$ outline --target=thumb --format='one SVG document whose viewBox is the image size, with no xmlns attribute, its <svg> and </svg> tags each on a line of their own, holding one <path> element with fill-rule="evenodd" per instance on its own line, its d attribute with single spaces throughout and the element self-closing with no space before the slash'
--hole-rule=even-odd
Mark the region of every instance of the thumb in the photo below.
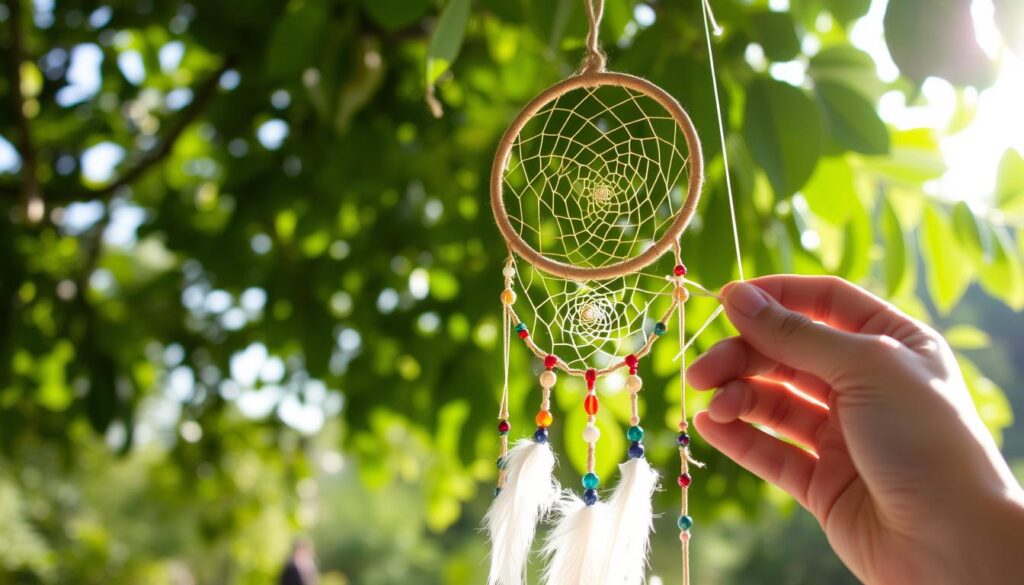
<svg viewBox="0 0 1024 585">
<path fill-rule="evenodd" d="M 868 336 L 845 332 L 813 321 L 804 314 L 788 310 L 766 292 L 753 284 L 738 282 L 729 284 L 723 289 L 722 294 L 726 314 L 746 342 L 760 353 L 786 366 L 813 374 L 829 384 L 834 384 L 853 367 Z"/>
</svg>

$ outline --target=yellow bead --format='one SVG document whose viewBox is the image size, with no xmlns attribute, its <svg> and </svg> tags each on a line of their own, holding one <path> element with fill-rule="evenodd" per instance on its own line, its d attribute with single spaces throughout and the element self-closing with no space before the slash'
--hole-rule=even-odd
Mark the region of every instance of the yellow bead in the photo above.
<svg viewBox="0 0 1024 585">
<path fill-rule="evenodd" d="M 516 293 L 511 289 L 509 288 L 504 290 L 501 294 L 501 300 L 504 304 L 509 305 L 513 304 L 516 300 Z"/>
<path fill-rule="evenodd" d="M 682 286 L 677 286 L 674 290 L 673 294 L 674 298 L 677 302 L 684 303 L 688 300 L 689 296 L 688 289 Z"/>
<path fill-rule="evenodd" d="M 545 428 L 549 427 L 553 422 L 553 417 L 550 411 L 544 410 L 540 410 L 537 414 L 535 418 L 535 422 L 538 427 Z"/>
</svg>

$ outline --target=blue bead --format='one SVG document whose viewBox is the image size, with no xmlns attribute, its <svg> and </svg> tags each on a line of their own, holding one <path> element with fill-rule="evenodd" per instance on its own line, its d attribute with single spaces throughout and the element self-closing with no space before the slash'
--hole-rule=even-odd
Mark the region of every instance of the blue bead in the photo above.
<svg viewBox="0 0 1024 585">
<path fill-rule="evenodd" d="M 582 484 L 584 488 L 589 490 L 596 489 L 600 484 L 600 480 L 597 474 L 590 472 L 583 476 L 582 480 Z"/>
<path fill-rule="evenodd" d="M 690 445 L 690 438 L 688 434 L 684 432 L 678 434 L 677 442 L 680 447 L 686 447 Z"/>
<path fill-rule="evenodd" d="M 677 521 L 677 525 L 680 530 L 685 531 L 689 531 L 693 524 L 692 518 L 687 515 L 680 515 Z"/>
<path fill-rule="evenodd" d="M 628 454 L 631 459 L 635 459 L 643 457 L 645 452 L 645 448 L 643 446 L 640 442 L 635 441 L 631 443 L 628 452 Z"/>
<path fill-rule="evenodd" d="M 518 333 L 523 331 L 526 330 L 526 326 L 524 323 L 520 322 L 515 327 L 515 331 Z"/>
<path fill-rule="evenodd" d="M 644 436 L 644 429 L 639 426 L 631 426 L 627 431 L 627 438 L 631 441 L 641 441 Z"/>
<path fill-rule="evenodd" d="M 494 497 L 496 497 L 501 493 L 502 489 L 499 487 L 495 487 L 494 492 Z"/>
<path fill-rule="evenodd" d="M 535 432 L 533 436 L 535 443 L 546 443 L 548 440 L 548 430 L 545 428 L 538 428 Z"/>
<path fill-rule="evenodd" d="M 598 497 L 596 489 L 588 489 L 584 491 L 583 498 L 584 503 L 588 506 L 592 506 L 598 501 Z"/>
<path fill-rule="evenodd" d="M 654 333 L 659 336 L 665 334 L 667 330 L 666 324 L 662 322 L 657 322 L 654 328 Z"/>
</svg>

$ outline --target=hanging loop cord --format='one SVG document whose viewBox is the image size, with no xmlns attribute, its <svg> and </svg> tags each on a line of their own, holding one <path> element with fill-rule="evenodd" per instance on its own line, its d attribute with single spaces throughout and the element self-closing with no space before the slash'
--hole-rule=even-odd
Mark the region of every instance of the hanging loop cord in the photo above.
<svg viewBox="0 0 1024 585">
<path fill-rule="evenodd" d="M 584 0 L 589 26 L 587 38 L 587 53 L 581 65 L 579 73 L 596 73 L 605 71 L 607 57 L 600 47 L 599 42 L 599 30 L 604 10 L 604 0 Z"/>
</svg>

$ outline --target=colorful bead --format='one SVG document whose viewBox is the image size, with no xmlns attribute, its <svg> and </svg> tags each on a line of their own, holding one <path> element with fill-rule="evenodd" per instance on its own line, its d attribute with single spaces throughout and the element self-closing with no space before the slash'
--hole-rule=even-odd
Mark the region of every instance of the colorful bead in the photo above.
<svg viewBox="0 0 1024 585">
<path fill-rule="evenodd" d="M 501 300 L 504 304 L 509 305 L 513 304 L 516 300 L 516 293 L 512 289 L 508 288 L 501 293 Z"/>
<path fill-rule="evenodd" d="M 552 388 L 556 384 L 557 378 L 556 374 L 552 370 L 547 370 L 542 372 L 539 378 L 540 385 L 544 388 Z"/>
<path fill-rule="evenodd" d="M 552 369 L 557 365 L 558 359 L 555 355 L 549 353 L 544 359 L 544 367 L 548 369 Z"/>
<path fill-rule="evenodd" d="M 631 441 L 642 441 L 644 437 L 644 429 L 639 426 L 631 426 L 627 431 L 627 438 Z"/>
<path fill-rule="evenodd" d="M 674 267 L 673 272 L 676 276 L 684 276 L 688 273 L 686 266 L 683 264 L 679 264 Z"/>
<path fill-rule="evenodd" d="M 677 302 L 684 303 L 688 300 L 690 295 L 688 289 L 682 286 L 679 286 L 674 289 L 673 296 Z"/>
<path fill-rule="evenodd" d="M 630 426 L 635 426 L 639 425 L 640 421 L 639 417 L 634 415 L 630 417 L 629 422 Z"/>
<path fill-rule="evenodd" d="M 496 461 L 496 465 L 498 469 L 506 469 L 508 464 L 507 459 L 504 457 L 498 457 Z"/>
<path fill-rule="evenodd" d="M 499 496 L 502 490 L 502 488 L 500 487 L 495 487 L 494 492 L 494 497 L 495 497 Z"/>
<path fill-rule="evenodd" d="M 588 489 L 584 491 L 583 498 L 584 503 L 588 506 L 591 506 L 597 503 L 598 499 L 597 491 L 594 489 Z"/>
<path fill-rule="evenodd" d="M 688 426 L 689 426 L 688 422 L 685 420 L 681 420 L 678 424 L 678 428 L 679 432 L 684 432 L 688 430 Z"/>
<path fill-rule="evenodd" d="M 643 457 L 645 453 L 645 449 L 640 442 L 632 442 L 628 450 L 628 454 L 630 459 L 637 459 Z"/>
<path fill-rule="evenodd" d="M 527 330 L 523 330 L 518 332 L 518 337 L 521 339 L 525 339 L 527 338 L 529 334 Z"/>
<path fill-rule="evenodd" d="M 681 432 L 677 438 L 677 442 L 680 447 L 686 447 L 690 445 L 690 437 L 686 432 Z"/>
<path fill-rule="evenodd" d="M 662 322 L 657 322 L 654 328 L 654 333 L 659 336 L 664 335 L 667 330 L 667 325 Z"/>
<path fill-rule="evenodd" d="M 599 406 L 599 402 L 597 396 L 594 394 L 588 394 L 584 401 L 584 406 L 585 412 L 589 415 L 594 415 L 598 412 Z"/>
<path fill-rule="evenodd" d="M 507 434 L 510 430 L 511 426 L 508 420 L 502 420 L 498 422 L 497 429 L 499 434 L 503 435 Z"/>
<path fill-rule="evenodd" d="M 677 521 L 677 525 L 680 530 L 684 531 L 688 531 L 692 528 L 693 522 L 692 518 L 687 515 L 680 515 Z"/>
<path fill-rule="evenodd" d="M 597 427 L 588 425 L 584 429 L 582 434 L 584 442 L 590 444 L 594 444 L 600 439 L 601 433 Z"/>
<path fill-rule="evenodd" d="M 520 322 L 514 328 L 517 333 L 524 331 L 528 328 L 526 326 L 524 323 Z"/>
<path fill-rule="evenodd" d="M 689 541 L 691 536 L 689 531 L 683 531 L 681 532 L 680 533 L 680 540 L 685 543 Z"/>
<path fill-rule="evenodd" d="M 630 368 L 631 373 L 635 373 L 638 363 L 638 358 L 634 354 L 630 354 L 625 357 L 624 361 L 626 365 Z"/>
<path fill-rule="evenodd" d="M 582 484 L 584 488 L 589 490 L 596 489 L 600 484 L 600 480 L 597 474 L 589 472 L 583 476 L 582 480 Z"/>
<path fill-rule="evenodd" d="M 548 430 L 545 428 L 538 428 L 535 432 L 533 436 L 535 442 L 540 444 L 547 443 L 548 439 Z"/>
<path fill-rule="evenodd" d="M 553 417 L 550 411 L 544 410 L 540 410 L 535 417 L 535 421 L 538 427 L 545 428 L 549 427 L 553 422 Z"/>
<path fill-rule="evenodd" d="M 634 374 L 630 374 L 626 379 L 626 388 L 630 393 L 635 394 L 641 390 L 643 386 L 643 381 L 638 375 Z"/>
<path fill-rule="evenodd" d="M 692 478 L 689 473 L 683 473 L 678 476 L 677 481 L 678 485 L 682 488 L 688 488 L 692 482 Z"/>
<path fill-rule="evenodd" d="M 597 375 L 596 370 L 592 368 L 586 370 L 584 377 L 587 384 L 588 388 L 593 388 L 596 381 Z"/>
</svg>

